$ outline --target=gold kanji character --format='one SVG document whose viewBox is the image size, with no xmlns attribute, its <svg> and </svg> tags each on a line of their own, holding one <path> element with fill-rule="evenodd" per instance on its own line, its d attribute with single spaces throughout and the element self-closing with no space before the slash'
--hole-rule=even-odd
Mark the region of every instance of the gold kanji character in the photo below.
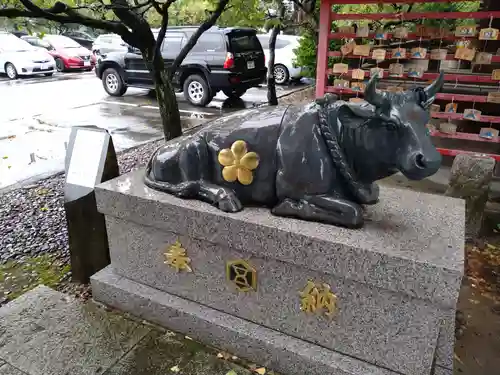
<svg viewBox="0 0 500 375">
<path fill-rule="evenodd" d="M 163 263 L 170 265 L 178 271 L 184 270 L 188 272 L 192 272 L 190 265 L 191 259 L 186 256 L 186 250 L 182 247 L 181 243 L 177 240 L 174 244 L 169 247 L 167 252 L 164 254 L 166 257 L 166 261 Z"/>
<path fill-rule="evenodd" d="M 303 291 L 299 293 L 301 300 L 300 307 L 302 311 L 309 312 L 315 312 L 317 308 L 317 305 L 319 292 L 315 285 L 313 281 L 308 281 L 306 286 Z"/>
<path fill-rule="evenodd" d="M 326 310 L 325 313 L 326 316 L 331 317 L 333 316 L 336 310 L 337 297 L 332 293 L 329 284 L 322 284 L 322 287 L 319 293 L 318 300 L 318 308 L 320 309 L 322 308 Z"/>
<path fill-rule="evenodd" d="M 313 281 L 308 281 L 306 287 L 299 294 L 301 298 L 300 307 L 302 311 L 309 313 L 319 312 L 323 311 L 327 317 L 332 317 L 336 311 L 337 298 L 331 291 L 329 284 L 323 284 L 318 287 Z"/>
</svg>

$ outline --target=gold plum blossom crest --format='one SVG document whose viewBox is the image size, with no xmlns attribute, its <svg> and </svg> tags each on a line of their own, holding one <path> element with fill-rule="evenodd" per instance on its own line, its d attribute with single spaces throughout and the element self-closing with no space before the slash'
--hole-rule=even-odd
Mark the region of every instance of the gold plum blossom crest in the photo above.
<svg viewBox="0 0 500 375">
<path fill-rule="evenodd" d="M 259 164 L 259 157 L 257 153 L 253 152 L 248 152 L 246 142 L 241 140 L 237 140 L 232 145 L 230 149 L 224 149 L 219 152 L 218 159 L 219 163 L 223 166 L 222 175 L 223 179 L 228 182 L 233 182 L 237 180 L 244 185 L 250 185 L 253 181 L 253 175 L 252 171 L 256 169 Z"/>
</svg>

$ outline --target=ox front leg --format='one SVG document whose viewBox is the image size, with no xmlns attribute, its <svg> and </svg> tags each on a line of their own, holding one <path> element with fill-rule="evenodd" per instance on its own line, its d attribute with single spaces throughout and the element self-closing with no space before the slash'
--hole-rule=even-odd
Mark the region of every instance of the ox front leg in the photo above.
<svg viewBox="0 0 500 375">
<path fill-rule="evenodd" d="M 225 212 L 236 212 L 241 211 L 243 207 L 240 201 L 234 192 L 234 191 L 228 188 L 205 182 L 206 181 L 201 181 L 199 186 L 198 195 L 199 199 L 211 204 Z"/>
<path fill-rule="evenodd" d="M 357 204 L 347 200 L 324 195 L 318 196 L 307 196 L 299 201 L 295 201 L 291 199 L 286 199 L 272 209 L 273 214 L 279 216 L 293 217 L 311 221 L 316 221 L 351 228 L 360 228 L 363 224 L 363 210 L 361 206 Z"/>
</svg>

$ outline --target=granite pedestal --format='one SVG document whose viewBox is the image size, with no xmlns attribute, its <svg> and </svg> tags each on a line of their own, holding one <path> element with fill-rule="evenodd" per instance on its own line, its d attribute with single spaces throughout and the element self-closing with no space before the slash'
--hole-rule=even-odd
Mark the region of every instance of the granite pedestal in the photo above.
<svg viewBox="0 0 500 375">
<path fill-rule="evenodd" d="M 453 359 L 455 308 L 463 273 L 464 251 L 464 204 L 462 200 L 395 189 L 381 189 L 381 203 L 366 208 L 366 223 L 363 229 L 355 230 L 272 216 L 266 208 L 248 208 L 237 214 L 226 214 L 207 204 L 192 200 L 183 200 L 148 188 L 142 183 L 143 171 L 136 171 L 100 185 L 96 189 L 98 209 L 106 218 L 111 260 L 112 264 L 92 277 L 93 294 L 95 299 L 172 329 L 285 374 L 333 374 L 337 375 L 396 374 L 418 375 L 451 372 Z M 320 293 L 330 288 L 333 316 L 326 316 L 325 304 L 311 303 L 311 294 L 301 295 L 310 280 Z M 316 312 L 301 311 L 301 307 L 318 307 Z M 326 301 L 316 294 L 315 302 Z"/>
</svg>

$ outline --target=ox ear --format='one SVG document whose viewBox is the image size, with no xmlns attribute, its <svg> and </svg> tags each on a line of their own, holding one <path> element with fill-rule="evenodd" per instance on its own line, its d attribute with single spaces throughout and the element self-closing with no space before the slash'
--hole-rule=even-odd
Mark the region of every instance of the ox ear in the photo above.
<svg viewBox="0 0 500 375">
<path fill-rule="evenodd" d="M 426 95 L 426 101 L 422 103 L 423 108 L 427 108 L 432 104 L 436 97 L 436 94 L 442 89 L 444 82 L 444 73 L 445 72 L 441 71 L 439 77 L 432 83 L 424 89 L 424 91 Z"/>
<path fill-rule="evenodd" d="M 364 98 L 367 102 L 380 109 L 386 106 L 386 99 L 384 95 L 377 92 L 376 87 L 379 80 L 379 75 L 377 71 L 372 77 L 366 87 L 364 93 Z"/>
</svg>

